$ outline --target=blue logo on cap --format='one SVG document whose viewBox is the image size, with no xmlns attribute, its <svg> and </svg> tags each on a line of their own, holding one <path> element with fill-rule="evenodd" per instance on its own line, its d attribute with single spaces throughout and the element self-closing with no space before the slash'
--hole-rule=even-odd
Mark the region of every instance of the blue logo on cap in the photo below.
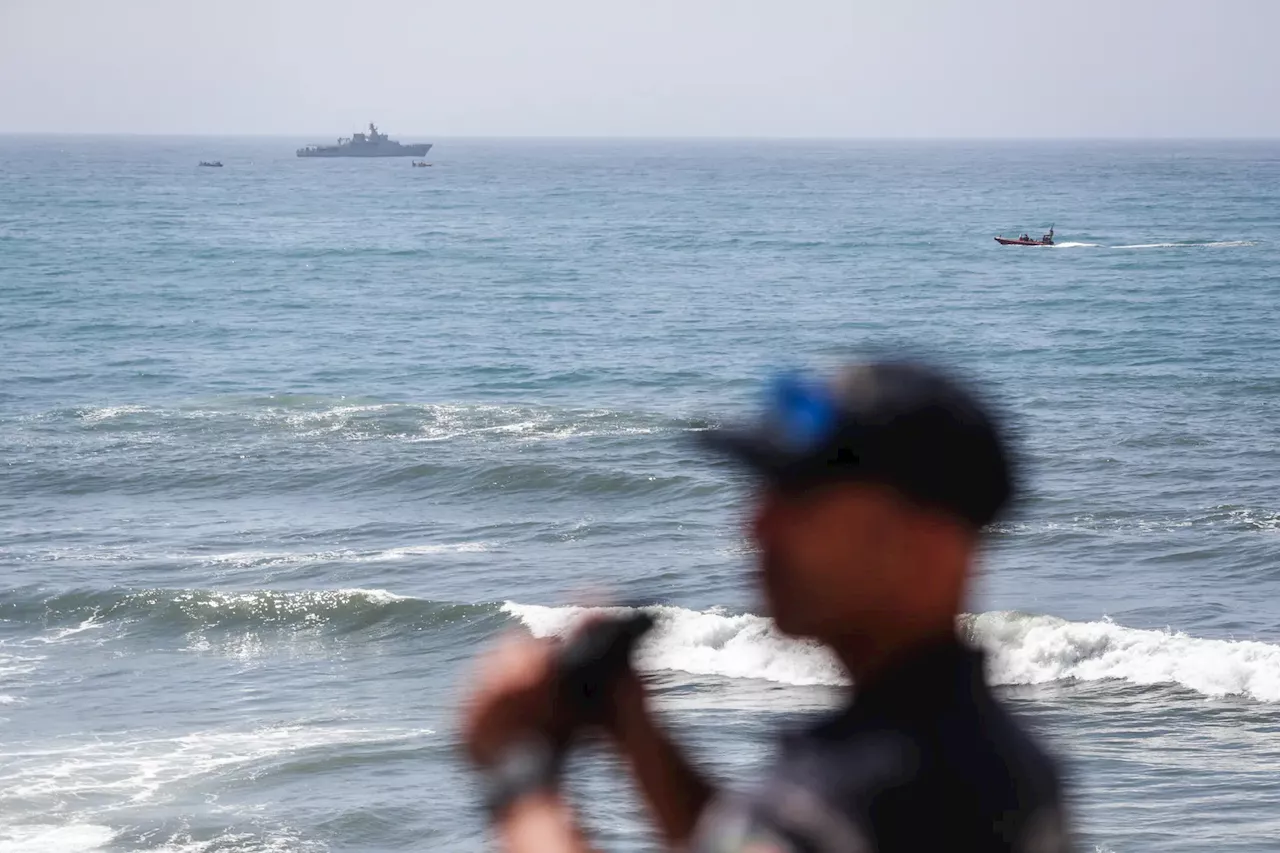
<svg viewBox="0 0 1280 853">
<path fill-rule="evenodd" d="M 830 438 L 837 422 L 837 406 L 825 386 L 809 380 L 795 372 L 787 372 L 775 378 L 772 385 L 768 419 L 772 424 L 781 443 L 792 452 L 806 452 Z"/>
</svg>

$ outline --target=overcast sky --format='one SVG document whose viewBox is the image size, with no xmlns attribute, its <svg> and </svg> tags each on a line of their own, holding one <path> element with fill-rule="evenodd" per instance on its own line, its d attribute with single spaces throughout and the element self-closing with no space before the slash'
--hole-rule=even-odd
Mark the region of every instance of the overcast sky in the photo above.
<svg viewBox="0 0 1280 853">
<path fill-rule="evenodd" d="M 1280 0 L 1077 0 L 1043 4 L 970 0 L 451 0 L 0 0 L 0 132 L 113 132 L 314 136 L 325 141 L 376 120 L 396 138 L 466 136 L 1063 137 L 1280 137 Z"/>
</svg>

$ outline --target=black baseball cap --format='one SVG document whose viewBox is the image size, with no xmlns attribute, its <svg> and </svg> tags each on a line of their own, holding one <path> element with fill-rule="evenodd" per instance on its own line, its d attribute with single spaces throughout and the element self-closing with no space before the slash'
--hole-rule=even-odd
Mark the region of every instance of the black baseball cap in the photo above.
<svg viewBox="0 0 1280 853">
<path fill-rule="evenodd" d="M 769 407 L 759 422 L 730 428 L 706 430 L 697 435 L 704 445 L 737 459 L 773 484 L 784 489 L 802 489 L 838 481 L 875 482 L 892 487 L 914 503 L 948 512 L 978 529 L 994 520 L 1010 501 L 1014 488 L 1010 459 L 1004 441 L 988 411 L 963 383 L 934 366 L 914 361 L 883 361 L 845 366 L 827 381 L 815 381 L 792 373 L 776 380 Z"/>
</svg>

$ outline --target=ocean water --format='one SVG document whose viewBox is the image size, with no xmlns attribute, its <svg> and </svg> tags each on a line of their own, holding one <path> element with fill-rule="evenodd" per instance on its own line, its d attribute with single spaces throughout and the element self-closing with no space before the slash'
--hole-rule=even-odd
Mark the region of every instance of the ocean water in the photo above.
<svg viewBox="0 0 1280 853">
<path fill-rule="evenodd" d="M 1005 410 L 1025 466 L 1027 490 L 1014 515 L 993 528 L 966 630 L 990 651 L 991 679 L 1065 762 L 1082 851 L 1275 851 L 1280 827 L 1280 143 L 919 143 L 439 141 L 426 170 L 402 161 L 297 160 L 295 140 L 0 137 L 0 851 L 379 851 L 488 849 L 475 782 L 456 752 L 456 706 L 477 648 L 506 627 L 554 635 L 586 604 L 657 600 L 660 626 L 641 653 L 663 713 L 688 747 L 729 784 L 746 783 L 767 758 L 771 733 L 832 706 L 842 677 L 822 651 L 777 637 L 756 599 L 742 523 L 750 483 L 738 471 L 691 449 L 691 432 L 754 409 L 762 380 L 777 366 L 826 366 L 851 353 L 907 344 L 980 379 Z M 609 758 L 587 754 L 573 768 L 572 789 L 605 850 L 654 849 L 636 800 Z M 991 238 L 1053 225 L 1057 248 L 1000 248 Z"/>
</svg>

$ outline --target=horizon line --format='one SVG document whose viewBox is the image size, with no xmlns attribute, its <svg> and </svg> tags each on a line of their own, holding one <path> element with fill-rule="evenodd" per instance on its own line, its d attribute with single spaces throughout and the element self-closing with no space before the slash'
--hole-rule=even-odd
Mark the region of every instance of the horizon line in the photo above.
<svg viewBox="0 0 1280 853">
<path fill-rule="evenodd" d="M 915 136 L 872 135 L 852 136 L 820 135 L 672 135 L 650 134 L 611 135 L 603 134 L 464 134 L 460 135 L 439 135 L 436 139 L 490 141 L 677 141 L 764 142 L 777 141 L 800 142 L 1280 142 L 1280 136 L 1215 136 L 1201 135 L 1179 136 L 1127 136 L 1123 135 L 1071 136 L 998 136 L 959 135 Z M 38 137 L 166 139 L 291 139 L 321 135 L 313 133 L 263 133 L 157 132 L 137 133 L 114 131 L 86 131 L 0 130 L 0 137 Z M 410 133 L 401 136 L 426 135 Z"/>
<path fill-rule="evenodd" d="M 601 140 L 632 141 L 718 141 L 877 142 L 1217 142 L 1280 142 L 1280 133 L 1273 136 L 1209 136 L 1205 134 L 1190 134 L 1186 136 L 1127 136 L 1123 134 L 1100 134 L 1085 136 L 1047 136 L 1041 133 L 1035 136 L 962 134 L 951 136 L 947 134 L 899 136 L 891 134 L 861 134 L 857 136 L 841 136 L 837 134 L 817 134 L 808 137 L 803 134 L 653 133 L 462 133 L 438 135 L 443 140 L 545 140 L 552 141 Z M 0 136 L 126 137 L 143 138 L 240 138 L 246 140 L 285 140 L 306 136 L 320 136 L 324 133 L 293 132 L 285 133 L 198 132 L 60 131 L 8 131 L 0 128 Z M 427 134 L 408 132 L 398 136 L 430 136 Z"/>
</svg>

